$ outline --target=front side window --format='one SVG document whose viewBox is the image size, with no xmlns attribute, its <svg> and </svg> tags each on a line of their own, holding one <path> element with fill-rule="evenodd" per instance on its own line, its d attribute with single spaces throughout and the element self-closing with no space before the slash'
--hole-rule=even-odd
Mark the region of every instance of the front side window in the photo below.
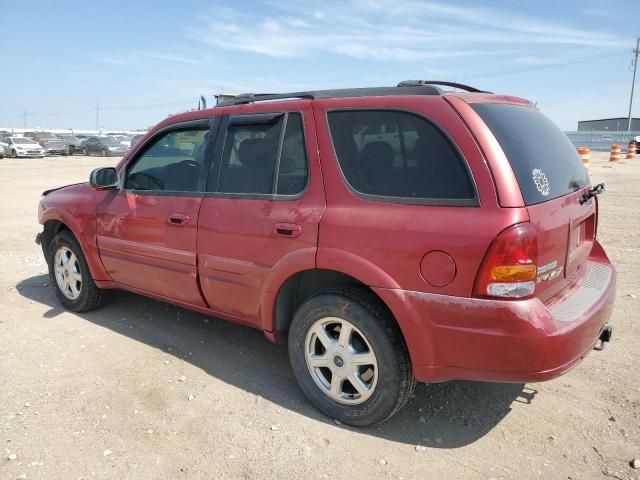
<svg viewBox="0 0 640 480">
<path fill-rule="evenodd" d="M 434 200 L 438 203 L 461 201 L 474 201 L 475 190 L 466 164 L 448 138 L 433 124 L 424 118 L 407 112 L 388 110 L 363 110 L 359 111 L 333 111 L 328 113 L 330 131 L 340 167 L 349 185 L 356 191 L 363 194 L 404 199 Z"/>
<path fill-rule="evenodd" d="M 193 192 L 198 191 L 198 186 L 208 134 L 208 128 L 195 128 L 173 131 L 169 132 L 152 141 L 150 145 L 144 149 L 143 153 L 135 159 L 126 176 L 125 189 L 162 191 Z"/>
<path fill-rule="evenodd" d="M 308 166 L 301 115 L 296 112 L 274 116 L 265 122 L 264 118 L 251 124 L 251 119 L 242 119 L 235 125 L 232 120 L 227 132 L 222 158 L 218 190 L 223 193 L 295 195 L 302 192 L 306 186 L 308 175 Z"/>
</svg>

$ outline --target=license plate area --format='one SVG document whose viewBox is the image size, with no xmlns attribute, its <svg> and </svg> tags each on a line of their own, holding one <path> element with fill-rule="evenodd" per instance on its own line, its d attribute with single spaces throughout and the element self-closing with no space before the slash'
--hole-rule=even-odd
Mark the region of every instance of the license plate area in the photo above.
<svg viewBox="0 0 640 480">
<path fill-rule="evenodd" d="M 583 266 L 587 263 L 587 259 L 592 248 L 594 239 L 595 229 L 595 214 L 593 213 L 584 218 L 575 220 L 571 222 L 569 234 L 567 259 L 565 267 L 565 277 L 571 277 L 578 273 Z"/>
</svg>

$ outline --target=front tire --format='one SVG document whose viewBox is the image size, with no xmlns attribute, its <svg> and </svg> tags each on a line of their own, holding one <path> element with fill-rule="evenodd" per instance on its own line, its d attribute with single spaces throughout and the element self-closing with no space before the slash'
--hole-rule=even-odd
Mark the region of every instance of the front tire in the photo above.
<svg viewBox="0 0 640 480">
<path fill-rule="evenodd" d="M 11 153 L 11 157 L 14 158 L 18 158 L 18 156 L 16 150 L 12 150 Z"/>
<path fill-rule="evenodd" d="M 104 302 L 105 291 L 96 286 L 93 280 L 84 255 L 78 242 L 70 232 L 63 230 L 54 237 L 48 247 L 48 262 L 50 283 L 54 289 L 59 300 L 64 307 L 75 312 L 84 312 L 99 308 Z"/>
<path fill-rule="evenodd" d="M 101 155 L 102 157 L 106 157 L 107 155 L 107 151 L 104 149 L 101 150 Z"/>
<path fill-rule="evenodd" d="M 368 426 L 384 422 L 400 410 L 410 397 L 415 385 L 408 352 L 399 328 L 389 311 L 372 292 L 359 288 L 340 288 L 326 291 L 305 301 L 295 314 L 289 333 L 289 356 L 295 376 L 303 392 L 318 409 L 328 416 L 354 426 Z"/>
<path fill-rule="evenodd" d="M 82 149 L 82 153 L 84 156 L 88 156 L 88 152 L 86 147 L 83 147 Z"/>
</svg>

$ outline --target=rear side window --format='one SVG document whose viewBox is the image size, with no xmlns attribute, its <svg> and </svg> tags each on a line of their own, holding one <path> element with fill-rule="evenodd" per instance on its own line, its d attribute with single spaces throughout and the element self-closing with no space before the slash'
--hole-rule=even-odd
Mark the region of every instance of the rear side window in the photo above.
<svg viewBox="0 0 640 480">
<path fill-rule="evenodd" d="M 448 138 L 433 124 L 424 118 L 407 112 L 388 110 L 366 110 L 362 111 L 332 111 L 327 114 L 333 142 L 341 169 L 349 185 L 361 194 L 396 198 L 407 203 L 414 201 L 419 203 L 452 204 L 475 204 L 475 191 L 466 164 Z"/>
<path fill-rule="evenodd" d="M 302 192 L 306 186 L 308 175 L 308 166 L 301 115 L 297 113 L 289 113 L 275 116 L 266 123 L 251 123 L 251 119 L 241 120 L 239 124 L 231 124 L 228 129 L 225 141 L 219 180 L 219 191 L 223 193 L 295 195 Z"/>
<path fill-rule="evenodd" d="M 500 144 L 512 167 L 518 181 L 525 203 L 529 205 L 540 203 L 571 193 L 587 185 L 589 181 L 588 174 L 577 153 L 576 149 L 564 133 L 549 119 L 535 108 L 506 104 L 473 104 L 473 108 L 480 116 L 491 130 Z"/>
</svg>

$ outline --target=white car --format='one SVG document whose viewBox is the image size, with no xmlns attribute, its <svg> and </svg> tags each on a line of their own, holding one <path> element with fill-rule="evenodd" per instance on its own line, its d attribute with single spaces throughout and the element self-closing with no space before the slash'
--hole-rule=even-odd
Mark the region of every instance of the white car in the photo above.
<svg viewBox="0 0 640 480">
<path fill-rule="evenodd" d="M 30 138 L 20 137 L 3 137 L 0 144 L 4 149 L 5 156 L 10 156 L 14 158 L 23 157 L 45 157 L 45 151 L 43 147 Z"/>
<path fill-rule="evenodd" d="M 118 142 L 125 146 L 127 149 L 130 148 L 131 144 L 131 139 L 129 136 L 123 135 L 109 135 Z"/>
</svg>

